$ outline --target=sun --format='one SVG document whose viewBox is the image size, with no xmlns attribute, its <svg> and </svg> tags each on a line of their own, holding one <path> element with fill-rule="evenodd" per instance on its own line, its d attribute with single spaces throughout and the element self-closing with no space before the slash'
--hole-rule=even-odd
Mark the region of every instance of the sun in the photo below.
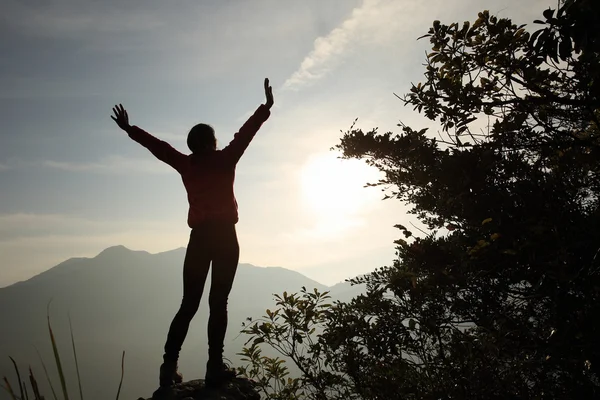
<svg viewBox="0 0 600 400">
<path fill-rule="evenodd" d="M 350 224 L 361 214 L 378 202 L 381 198 L 380 191 L 365 187 L 366 183 L 378 181 L 381 176 L 379 171 L 360 160 L 353 159 L 347 160 L 339 159 L 339 153 L 330 152 L 311 156 L 301 170 L 300 181 L 303 203 L 307 209 L 313 213 L 317 220 L 321 223 L 327 224 L 332 228 Z"/>
</svg>

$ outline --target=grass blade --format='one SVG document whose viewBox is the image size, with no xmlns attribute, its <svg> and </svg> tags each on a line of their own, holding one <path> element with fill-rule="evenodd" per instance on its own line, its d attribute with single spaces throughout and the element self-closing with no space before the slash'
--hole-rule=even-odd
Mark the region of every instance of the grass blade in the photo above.
<svg viewBox="0 0 600 400">
<path fill-rule="evenodd" d="M 25 400 L 29 400 L 29 398 L 26 385 L 24 380 L 22 383 L 22 387 L 24 388 Z"/>
<path fill-rule="evenodd" d="M 17 400 L 17 396 L 15 395 L 9 382 L 7 378 L 5 376 L 4 378 L 4 382 L 5 380 L 6 388 L 3 384 L 2 386 L 10 395 L 13 400 Z"/>
<path fill-rule="evenodd" d="M 31 367 L 29 367 L 29 374 L 30 384 L 31 384 L 34 397 L 34 400 L 41 400 L 43 399 L 41 395 L 40 394 L 38 385 L 36 380 L 33 374 Z"/>
<path fill-rule="evenodd" d="M 73 330 L 70 315 L 68 317 L 69 321 L 70 333 L 71 333 L 72 345 L 74 355 L 76 370 L 78 382 L 80 397 L 81 400 L 83 400 L 83 395 L 81 382 L 80 373 L 78 365 L 78 361 L 77 357 L 75 344 L 74 339 Z"/>
<path fill-rule="evenodd" d="M 125 352 L 124 350 L 122 354 L 121 371 L 121 376 L 117 394 L 116 399 L 117 400 L 119 399 L 119 397 L 123 381 L 124 373 L 124 362 Z"/>
<path fill-rule="evenodd" d="M 64 373 L 62 367 L 58 350 L 56 343 L 51 326 L 49 313 L 50 301 L 48 304 L 47 312 L 48 328 L 53 350 L 56 363 L 63 392 L 64 399 L 69 400 L 67 388 Z"/>
<path fill-rule="evenodd" d="M 24 399 L 23 388 L 23 387 L 21 384 L 21 379 L 19 371 L 17 365 L 15 361 L 12 357 L 9 356 L 9 357 L 12 362 L 16 372 L 17 376 L 17 382 L 19 383 L 20 395 L 21 399 Z"/>
<path fill-rule="evenodd" d="M 49 386 L 50 386 L 53 397 L 54 400 L 58 400 L 56 394 L 56 393 L 53 387 L 51 380 L 50 380 L 48 372 L 44 362 L 37 348 L 36 347 L 36 351 L 40 360 L 41 363 L 44 370 L 45 375 L 47 379 Z"/>
</svg>

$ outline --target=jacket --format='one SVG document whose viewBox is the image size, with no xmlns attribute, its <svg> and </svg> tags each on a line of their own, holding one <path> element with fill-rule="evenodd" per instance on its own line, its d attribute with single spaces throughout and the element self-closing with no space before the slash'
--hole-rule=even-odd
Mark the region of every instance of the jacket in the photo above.
<svg viewBox="0 0 600 400">
<path fill-rule="evenodd" d="M 234 136 L 233 140 L 222 150 L 215 150 L 200 154 L 185 155 L 173 148 L 170 144 L 155 137 L 137 126 L 131 126 L 127 131 L 130 138 L 147 148 L 154 156 L 172 167 L 180 174 L 187 193 L 189 208 L 187 221 L 189 228 L 194 228 L 207 221 L 221 221 L 235 224 L 239 220 L 237 203 L 234 192 L 235 169 L 239 160 L 255 135 L 262 125 L 270 116 L 270 111 L 265 105 L 261 105 L 239 130 Z"/>
</svg>

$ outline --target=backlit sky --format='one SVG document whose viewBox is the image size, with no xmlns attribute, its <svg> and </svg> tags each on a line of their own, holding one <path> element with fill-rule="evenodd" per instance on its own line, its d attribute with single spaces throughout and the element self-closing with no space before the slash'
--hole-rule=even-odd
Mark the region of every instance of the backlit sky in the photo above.
<svg viewBox="0 0 600 400">
<path fill-rule="evenodd" d="M 380 201 L 381 191 L 362 187 L 379 176 L 360 162 L 339 161 L 330 149 L 357 117 L 359 128 L 392 131 L 400 119 L 418 129 L 430 125 L 392 95 L 404 93 L 422 77 L 427 40 L 415 41 L 438 19 L 445 23 L 474 21 L 481 9 L 528 25 L 555 0 L 234 0 L 230 1 L 154 0 L 1 0 L 0 15 L 0 288 L 35 275 L 71 257 L 92 257 L 107 247 L 118 245 L 154 253 L 186 246 L 189 233 L 185 192 L 179 175 L 121 132 L 109 117 L 114 103 L 124 103 L 132 122 L 187 153 L 185 137 L 191 127 L 201 121 L 215 126 L 220 148 L 227 144 L 244 121 L 264 99 L 262 80 L 269 76 L 276 98 L 271 117 L 263 126 L 238 164 L 236 182 L 240 221 L 237 226 L 241 249 L 241 262 L 294 269 L 322 283 L 331 284 L 392 262 L 394 255 L 393 240 L 400 236 L 392 225 L 409 221 L 405 207 L 393 200 Z"/>
</svg>

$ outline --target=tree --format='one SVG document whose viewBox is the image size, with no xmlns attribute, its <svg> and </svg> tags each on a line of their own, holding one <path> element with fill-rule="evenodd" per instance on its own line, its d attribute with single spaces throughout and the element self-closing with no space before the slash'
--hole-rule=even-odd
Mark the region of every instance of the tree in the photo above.
<svg viewBox="0 0 600 400">
<path fill-rule="evenodd" d="M 444 25 L 436 20 L 427 34 L 433 50 L 428 54 L 424 82 L 412 86 L 402 101 L 441 126 L 438 136 L 400 124 L 401 134 L 349 129 L 338 146 L 345 157 L 362 159 L 384 173 L 384 179 L 374 184 L 388 187 L 388 196 L 406 204 L 430 232 L 419 238 L 403 226 L 396 225 L 405 237 L 397 240 L 397 258 L 392 265 L 351 281 L 367 284 L 368 292 L 347 304 L 338 303 L 327 313 L 319 339 L 330 369 L 341 376 L 359 399 L 529 399 L 600 398 L 600 301 L 600 119 L 599 32 L 589 21 L 599 21 L 600 2 L 591 0 L 567 0 L 556 10 L 544 10 L 543 28 L 531 34 L 510 20 L 481 12 L 474 23 Z"/>
</svg>

